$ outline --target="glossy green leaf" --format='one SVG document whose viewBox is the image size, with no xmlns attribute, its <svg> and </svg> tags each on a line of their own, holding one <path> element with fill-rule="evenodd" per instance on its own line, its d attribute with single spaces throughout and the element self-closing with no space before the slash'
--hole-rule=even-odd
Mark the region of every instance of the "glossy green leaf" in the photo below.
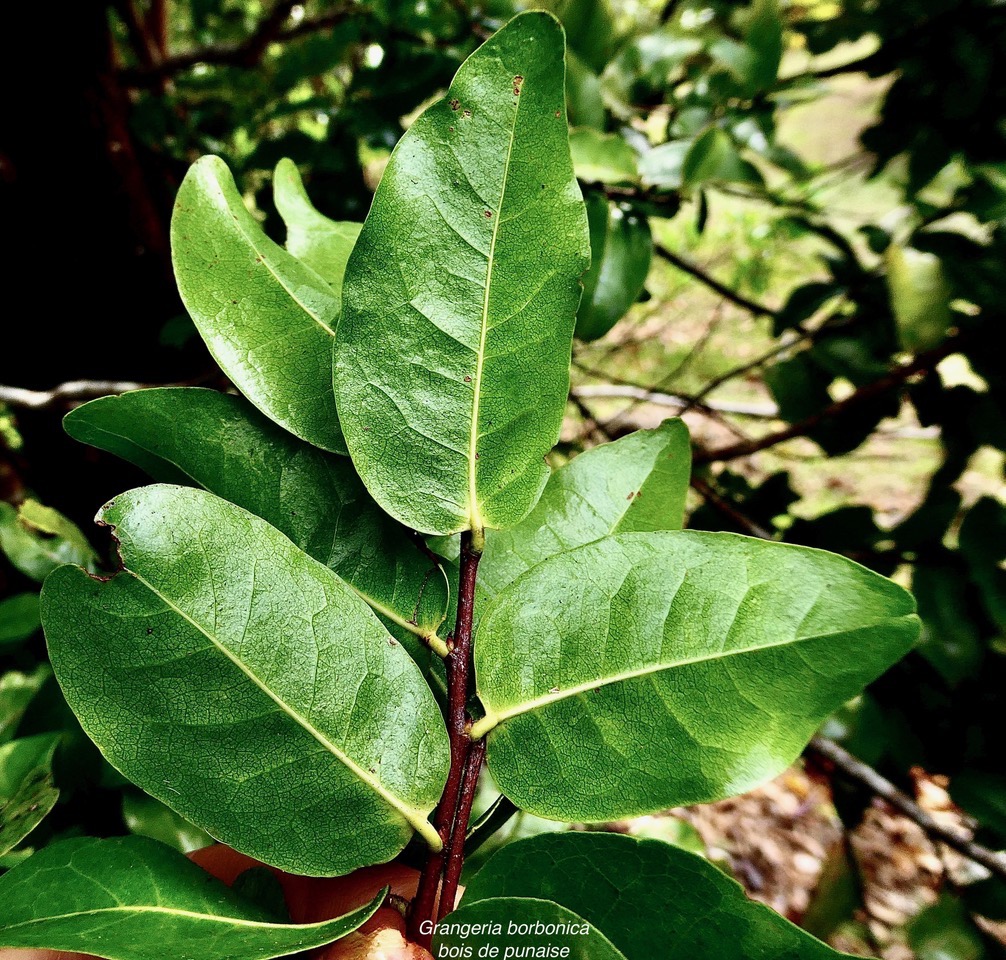
<svg viewBox="0 0 1006 960">
<path fill-rule="evenodd" d="M 338 329 L 335 380 L 348 445 L 357 469 L 374 498 L 391 514 L 414 529 L 435 534 L 514 525 L 535 505 L 549 473 L 543 459 L 558 438 L 567 393 L 572 327 L 589 254 L 586 218 L 570 160 L 565 113 L 562 28 L 549 14 L 537 12 L 518 15 L 464 62 L 446 94 L 414 122 L 393 153 L 346 271 L 343 315 Z"/>
<path fill-rule="evenodd" d="M 577 832 L 545 835 L 511 844 L 498 851 L 467 885 L 461 909 L 494 898 L 515 897 L 554 901 L 583 918 L 602 933 L 629 960 L 650 960 L 658 944 L 661 956 L 671 960 L 835 960 L 839 954 L 762 905 L 749 901 L 740 885 L 706 860 L 663 842 L 613 834 Z"/>
<path fill-rule="evenodd" d="M 390 519 L 370 498 L 348 459 L 320 451 L 276 427 L 241 398 L 196 388 L 163 388 L 98 399 L 70 412 L 63 424 L 72 437 L 121 456 L 146 470 L 156 480 L 201 486 L 267 520 L 311 556 L 338 572 L 406 643 L 410 634 L 433 639 L 444 620 L 448 603 L 448 586 L 444 573 L 419 549 L 409 532 Z M 414 642 L 408 648 L 420 662 L 429 657 L 425 647 Z"/>
<path fill-rule="evenodd" d="M 0 855 L 6 854 L 25 838 L 48 815 L 59 796 L 59 791 L 54 787 L 51 767 L 53 755 L 59 739 L 58 734 L 44 734 L 16 740 L 0 746 Z"/>
<path fill-rule="evenodd" d="M 38 593 L 24 592 L 10 597 L 0 602 L 0 651 L 15 646 L 32 635 L 40 626 Z"/>
<path fill-rule="evenodd" d="M 114 528 L 125 569 L 103 583 L 68 565 L 52 574 L 42 589 L 42 613 L 53 666 L 70 706 L 107 759 L 132 781 L 217 838 L 261 860 L 296 873 L 331 875 L 392 858 L 418 829 L 435 846 L 438 838 L 427 820 L 447 778 L 448 741 L 439 709 L 418 668 L 357 595 L 326 567 L 308 557 L 266 522 L 201 490 L 159 485 L 124 493 L 102 509 L 99 521 Z"/>
<path fill-rule="evenodd" d="M 576 960 L 628 960 L 604 935 L 578 915 L 558 904 L 543 899 L 506 897 L 482 900 L 462 907 L 448 915 L 438 926 L 433 943 L 433 956 L 442 957 L 555 957 L 560 956 Z M 480 952 L 496 947 L 496 954 Z M 544 952 L 507 952 L 537 949 Z"/>
<path fill-rule="evenodd" d="M 910 649 L 919 632 L 911 595 L 893 583 L 844 558 L 811 549 L 726 534 L 671 532 L 615 535 L 541 563 L 502 592 L 480 622 L 475 647 L 478 693 L 488 715 L 472 728 L 475 735 L 488 733 L 488 765 L 501 790 L 522 809 L 558 819 L 600 821 L 738 794 L 786 769 L 827 716 Z"/>
<path fill-rule="evenodd" d="M 302 439 L 329 451 L 345 452 L 331 381 L 331 354 L 334 328 L 339 318 L 340 302 L 327 280 L 269 239 L 247 208 L 226 165 L 217 157 L 207 156 L 191 167 L 179 191 L 171 224 L 172 255 L 179 292 L 209 350 L 236 387 L 265 415 Z"/>
<path fill-rule="evenodd" d="M 85 567 L 93 573 L 98 569 L 97 556 L 87 539 L 77 526 L 57 511 L 29 498 L 16 510 L 6 502 L 0 502 L 0 548 L 14 567 L 30 578 L 40 582 L 55 568 L 65 563 L 74 563 Z"/>
<path fill-rule="evenodd" d="M 580 340 L 589 341 L 604 336 L 627 312 L 642 292 L 649 270 L 653 249 L 653 244 L 647 219 L 626 211 L 597 194 L 587 204 L 592 254 L 591 266 L 584 277 L 584 293 L 577 315 L 575 334 Z"/>
<path fill-rule="evenodd" d="M 112 960 L 163 960 L 165 955 L 213 960 L 263 960 L 317 947 L 338 940 L 364 923 L 380 906 L 385 890 L 369 904 L 343 916 L 312 925 L 279 924 L 177 852 L 149 838 L 127 837 L 110 839 L 76 838 L 48 846 L 0 878 L 0 945 L 78 951 Z"/>
<path fill-rule="evenodd" d="M 571 131 L 569 137 L 570 150 L 576 176 L 584 182 L 614 184 L 633 183 L 638 179 L 637 158 L 636 153 L 623 137 L 616 134 L 607 134 L 588 128 Z"/>
<path fill-rule="evenodd" d="M 209 834 L 188 822 L 168 806 L 148 795 L 136 790 L 128 790 L 123 794 L 122 809 L 124 822 L 130 833 L 151 838 L 166 844 L 185 854 L 213 843 Z"/>
<path fill-rule="evenodd" d="M 286 249 L 328 281 L 336 295 L 341 297 L 345 268 L 362 226 L 358 223 L 334 221 L 323 215 L 315 208 L 308 197 L 296 165 L 290 159 L 283 159 L 276 166 L 273 179 L 273 192 L 275 205 L 287 228 Z"/>
</svg>

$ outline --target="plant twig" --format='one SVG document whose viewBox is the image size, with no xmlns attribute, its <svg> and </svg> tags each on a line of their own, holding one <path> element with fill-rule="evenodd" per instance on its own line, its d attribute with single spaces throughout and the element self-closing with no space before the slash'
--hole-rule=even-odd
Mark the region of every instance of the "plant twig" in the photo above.
<svg viewBox="0 0 1006 960">
<path fill-rule="evenodd" d="M 900 386 L 917 374 L 928 374 L 945 358 L 961 349 L 963 335 L 956 335 L 947 339 L 940 346 L 916 355 L 911 361 L 893 368 L 884 376 L 860 388 L 846 398 L 828 405 L 817 413 L 763 437 L 712 450 L 696 451 L 695 462 L 700 464 L 730 460 L 750 455 L 797 437 L 805 436 L 823 423 L 838 417 L 870 400 Z"/>
<path fill-rule="evenodd" d="M 461 833 L 460 859 L 463 864 L 463 844 L 471 809 L 470 799 L 465 809 L 465 784 L 467 780 L 477 781 L 483 750 L 475 750 L 469 732 L 470 719 L 467 709 L 470 682 L 476 577 L 481 550 L 477 548 L 471 531 L 465 531 L 461 537 L 457 619 L 449 653 L 445 660 L 448 689 L 447 724 L 451 750 L 451 762 L 447 783 L 435 815 L 435 823 L 444 848 L 428 856 L 411 909 L 408 922 L 410 939 L 428 949 L 431 941 L 427 922 L 434 921 L 438 887 L 443 904 L 446 887 L 439 884 L 450 853 L 455 846 L 454 835 Z M 469 755 L 474 752 L 478 762 L 469 767 Z M 456 895 L 457 881 L 456 877 L 452 896 Z M 447 910 L 454 906 L 449 900 Z M 460 863 L 456 873 L 460 877 Z"/>
<path fill-rule="evenodd" d="M 258 65 L 271 43 L 288 41 L 299 36 L 333 27 L 351 16 L 356 7 L 347 5 L 315 18 L 306 19 L 284 30 L 283 28 L 297 0 L 280 0 L 247 38 L 239 43 L 208 46 L 177 54 L 147 68 L 123 72 L 123 80 L 135 86 L 147 86 L 201 64 L 252 68 Z"/>
<path fill-rule="evenodd" d="M 698 475 L 692 475 L 690 485 L 711 506 L 730 520 L 747 534 L 761 539 L 770 540 L 774 539 L 773 533 L 742 512 L 732 501 L 725 497 L 712 487 L 708 482 Z"/>
<path fill-rule="evenodd" d="M 832 740 L 819 736 L 813 738 L 805 751 L 827 760 L 842 776 L 863 786 L 901 812 L 927 833 L 931 838 L 936 839 L 997 875 L 1006 879 L 1006 852 L 993 851 L 971 840 L 965 832 L 941 823 L 888 780 L 875 770 L 853 756 Z"/>
<path fill-rule="evenodd" d="M 10 406 L 31 409 L 43 409 L 63 404 L 71 404 L 108 395 L 116 395 L 135 390 L 166 385 L 162 384 L 150 384 L 128 381 L 76 380 L 63 383 L 47 391 L 41 391 L 0 384 L 0 401 Z"/>
<path fill-rule="evenodd" d="M 608 398 L 623 398 L 632 399 L 640 402 L 680 409 L 696 407 L 694 398 L 664 393 L 629 384 L 599 384 L 579 386 L 572 389 L 571 395 L 585 399 Z M 731 414 L 759 419 L 770 419 L 775 420 L 779 418 L 778 408 L 773 404 L 753 404 L 722 402 L 711 402 L 699 405 L 713 412 Z"/>
<path fill-rule="evenodd" d="M 746 297 L 711 276 L 694 263 L 683 258 L 659 243 L 654 243 L 654 250 L 657 254 L 679 269 L 691 276 L 726 300 L 756 316 L 774 317 L 777 311 Z"/>
<path fill-rule="evenodd" d="M 455 825 L 447 852 L 438 910 L 438 920 L 442 919 L 454 908 L 461 874 L 466 854 L 467 827 L 476 793 L 480 773 L 486 750 L 486 742 L 484 738 L 471 745 L 468 754 L 455 819 Z"/>
</svg>

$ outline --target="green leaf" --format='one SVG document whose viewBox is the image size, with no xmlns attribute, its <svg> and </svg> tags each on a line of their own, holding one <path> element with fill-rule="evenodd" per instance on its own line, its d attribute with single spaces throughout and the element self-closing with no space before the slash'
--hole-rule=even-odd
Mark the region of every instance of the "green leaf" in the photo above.
<svg viewBox="0 0 1006 960">
<path fill-rule="evenodd" d="M 291 433 L 323 449 L 344 453 L 346 449 L 339 426 L 331 380 L 331 354 L 334 328 L 339 318 L 340 299 L 325 279 L 268 238 L 246 207 L 223 160 L 209 155 L 192 166 L 179 190 L 171 226 L 172 256 L 180 295 L 204 341 L 224 372 L 253 405 Z"/>
<path fill-rule="evenodd" d="M 38 593 L 25 592 L 10 597 L 0 602 L 0 651 L 17 645 L 32 635 L 40 626 Z"/>
<path fill-rule="evenodd" d="M 7 741 L 16 729 L 29 705 L 51 675 L 48 665 L 39 663 L 30 674 L 12 670 L 0 675 L 0 743 Z"/>
<path fill-rule="evenodd" d="M 681 420 L 672 419 L 653 430 L 640 430 L 613 442 L 587 450 L 553 473 L 538 504 L 525 520 L 510 530 L 500 531 L 488 538 L 479 569 L 479 581 L 490 599 L 525 572 L 548 558 L 615 533 L 681 529 L 690 476 L 691 454 L 687 428 Z"/>
<path fill-rule="evenodd" d="M 65 563 L 74 563 L 85 567 L 93 573 L 98 570 L 98 558 L 87 539 L 75 524 L 55 510 L 30 499 L 24 502 L 16 512 L 8 503 L 0 502 L 0 548 L 15 568 L 30 578 L 40 582 L 55 568 Z"/>
<path fill-rule="evenodd" d="M 414 122 L 393 153 L 346 271 L 343 315 L 338 329 L 336 385 L 348 445 L 362 479 L 378 503 L 407 526 L 435 535 L 513 525 L 535 505 L 549 473 L 543 458 L 557 440 L 566 401 L 572 328 L 589 253 L 586 217 L 569 156 L 565 110 L 562 29 L 549 14 L 534 12 L 516 16 L 461 66 L 445 97 L 432 105 Z"/>
<path fill-rule="evenodd" d="M 427 817 L 440 797 L 449 764 L 448 740 L 438 706 L 417 667 L 356 594 L 326 567 L 308 557 L 266 522 L 204 491 L 159 485 L 122 494 L 103 508 L 98 521 L 114 528 L 125 569 L 104 583 L 69 565 L 54 572 L 42 588 L 42 613 L 54 671 L 83 727 L 113 765 L 136 784 L 215 837 L 258 859 L 294 873 L 333 875 L 392 858 L 418 829 L 434 847 L 440 843 Z"/>
<path fill-rule="evenodd" d="M 448 604 L 448 586 L 444 573 L 418 548 L 409 532 L 390 519 L 370 498 L 348 459 L 319 451 L 279 429 L 240 398 L 196 388 L 162 388 L 97 399 L 78 408 L 65 417 L 64 427 L 71 436 L 136 463 L 158 481 L 199 485 L 267 520 L 308 554 L 336 571 L 407 642 L 410 633 L 432 641 L 444 621 Z M 428 649 L 414 642 L 408 648 L 421 663 L 428 659 Z"/>
<path fill-rule="evenodd" d="M 635 182 L 638 178 L 637 155 L 624 138 L 616 134 L 606 134 L 594 129 L 586 128 L 571 131 L 569 137 L 570 150 L 576 176 L 581 180 L 588 183 L 622 184 Z"/>
<path fill-rule="evenodd" d="M 638 298 L 645 284 L 653 252 L 653 244 L 647 219 L 610 203 L 602 196 L 593 196 L 587 205 L 592 253 L 591 265 L 583 280 L 584 292 L 577 315 L 575 334 L 580 340 L 589 341 L 603 336 L 623 317 Z"/>
<path fill-rule="evenodd" d="M 762 177 L 755 167 L 740 156 L 738 149 L 726 131 L 714 127 L 709 129 L 692 145 L 684 159 L 682 167 L 682 179 L 686 186 L 700 186 L 708 182 L 733 182 L 763 184 Z"/>
<path fill-rule="evenodd" d="M 937 902 L 912 918 L 906 926 L 908 942 L 918 960 L 983 960 L 987 955 L 983 945 L 981 933 L 965 908 L 957 898 L 944 893 Z"/>
<path fill-rule="evenodd" d="M 579 916 L 556 903 L 541 899 L 508 897 L 482 900 L 452 912 L 439 924 L 433 940 L 433 954 L 437 957 L 463 956 L 468 957 L 562 956 L 574 960 L 627 960 L 604 936 Z M 515 953 L 506 951 L 539 948 L 543 953 Z M 480 951 L 495 947 L 497 952 L 491 955 Z M 567 949 L 568 953 L 548 952 L 550 947 L 557 951 Z"/>
<path fill-rule="evenodd" d="M 654 956 L 655 945 L 661 945 L 661 956 L 674 960 L 837 960 L 840 955 L 764 906 L 749 901 L 740 885 L 706 860 L 663 842 L 605 833 L 548 834 L 511 844 L 498 851 L 468 884 L 462 902 L 462 910 L 493 898 L 519 897 L 555 901 L 598 929 L 629 960 L 645 960 Z"/>
<path fill-rule="evenodd" d="M 294 256 L 310 267 L 329 282 L 336 296 L 340 298 L 347 261 L 363 226 L 358 223 L 333 221 L 317 211 L 308 197 L 296 165 L 292 160 L 284 159 L 277 164 L 273 179 L 274 203 L 287 228 L 286 248 Z"/>
<path fill-rule="evenodd" d="M 122 809 L 124 822 L 130 833 L 151 838 L 166 844 L 182 853 L 186 853 L 207 846 L 213 842 L 209 834 L 188 822 L 169 807 L 152 797 L 137 790 L 128 790 L 123 794 Z"/>
<path fill-rule="evenodd" d="M 502 592 L 480 622 L 475 645 L 476 686 L 487 716 L 473 727 L 473 736 L 488 733 L 488 766 L 501 790 L 521 808 L 559 820 L 602 821 L 738 794 L 782 771 L 795 759 L 820 722 L 910 649 L 920 630 L 911 596 L 893 583 L 844 558 L 811 549 L 726 534 L 673 532 L 615 535 L 541 563 Z"/>
<path fill-rule="evenodd" d="M 487 541 L 478 570 L 475 623 L 493 598 L 522 573 L 552 556 L 584 545 L 612 533 L 681 529 L 690 476 L 691 450 L 687 428 L 681 420 L 672 419 L 653 430 L 642 430 L 582 453 L 553 473 L 535 509 L 514 528 L 495 532 Z M 449 541 L 434 541 L 432 545 L 450 559 L 447 567 L 451 582 L 457 582 L 459 545 L 457 536 Z M 453 622 L 457 600 L 453 595 L 448 621 Z"/>
<path fill-rule="evenodd" d="M 255 960 L 282 956 L 334 942 L 362 925 L 377 910 L 384 897 L 384 890 L 369 904 L 343 916 L 320 923 L 299 925 L 274 923 L 266 913 L 246 901 L 176 851 L 147 838 L 127 837 L 110 839 L 77 838 L 50 845 L 0 878 L 0 945 L 78 951 L 114 960 L 163 960 L 166 948 L 175 957 L 197 957 L 201 960 Z"/>
<path fill-rule="evenodd" d="M 644 185 L 669 190 L 676 190 L 682 186 L 684 164 L 692 145 L 689 140 L 675 140 L 657 146 L 646 152 L 639 161 L 639 170 Z"/>
<path fill-rule="evenodd" d="M 30 834 L 52 809 L 60 793 L 54 786 L 51 767 L 54 752 L 59 740 L 59 734 L 43 734 L 37 736 L 16 740 L 0 746 L 0 856 L 5 855 Z"/>
<path fill-rule="evenodd" d="M 887 268 L 886 278 L 891 306 L 897 323 L 899 338 L 904 349 L 916 352 L 933 348 L 943 341 L 952 323 L 952 314 L 950 309 L 951 289 L 939 258 L 931 253 L 891 244 L 883 255 Z"/>
</svg>

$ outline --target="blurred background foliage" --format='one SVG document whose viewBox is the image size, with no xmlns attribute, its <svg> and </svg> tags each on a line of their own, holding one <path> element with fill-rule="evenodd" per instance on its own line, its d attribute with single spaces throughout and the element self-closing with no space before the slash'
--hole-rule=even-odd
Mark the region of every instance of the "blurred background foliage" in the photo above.
<svg viewBox="0 0 1006 960">
<path fill-rule="evenodd" d="M 994 850 L 1006 847 L 1006 772 L 1002 693 L 1006 676 L 1006 493 L 1004 489 L 1006 362 L 999 338 L 1006 315 L 1006 3 L 994 0 L 550 0 L 569 38 L 568 99 L 574 162 L 587 199 L 594 256 L 578 318 L 569 416 L 558 456 L 678 414 L 692 427 L 697 465 L 690 525 L 826 547 L 913 586 L 926 627 L 918 649 L 830 722 L 824 732 L 911 794 Z M 220 154 L 234 171 L 250 206 L 276 232 L 270 182 L 278 159 L 293 158 L 318 209 L 334 219 L 362 220 L 388 155 L 413 116 L 444 89 L 465 55 L 523 5 L 512 0 L 93 0 L 59 7 L 44 23 L 30 4 L 12 10 L 0 62 L 5 91 L 26 89 L 25 38 L 41 39 L 38 67 L 54 97 L 10 96 L 0 134 L 0 218 L 9 296 L 0 362 L 0 715 L 0 827 L 17 809 L 54 810 L 23 843 L 0 858 L 1 869 L 57 835 L 142 831 L 189 849 L 207 838 L 115 774 L 82 735 L 49 673 L 38 622 L 37 585 L 54 565 L 71 560 L 97 571 L 112 564 L 107 543 L 82 534 L 100 501 L 143 478 L 138 472 L 65 440 L 58 421 L 72 402 L 122 385 L 53 386 L 77 379 L 226 385 L 199 344 L 174 292 L 166 234 L 173 197 L 188 164 L 204 153 Z M 788 908 L 792 918 L 848 949 L 889 957 L 970 958 L 1001 956 L 1006 884 L 929 844 L 931 881 L 898 914 L 871 898 L 872 874 L 853 838 L 878 807 L 872 792 L 811 750 L 805 764 L 811 779 L 827 783 L 843 830 L 818 863 L 808 902 Z M 738 854 L 724 863 L 758 893 Z M 678 820 L 671 840 L 696 845 Z"/>
</svg>

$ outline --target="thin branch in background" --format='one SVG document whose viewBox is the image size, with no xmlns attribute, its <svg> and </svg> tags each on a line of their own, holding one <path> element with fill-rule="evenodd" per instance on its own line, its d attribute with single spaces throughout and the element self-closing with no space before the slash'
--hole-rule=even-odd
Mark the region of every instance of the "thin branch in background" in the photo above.
<svg viewBox="0 0 1006 960">
<path fill-rule="evenodd" d="M 168 0 L 152 0 L 146 17 L 147 28 L 156 49 L 158 61 L 163 61 L 168 55 L 169 22 L 168 11 Z"/>
<path fill-rule="evenodd" d="M 757 439 L 713 450 L 697 451 L 694 459 L 697 464 L 724 461 L 748 456 L 788 440 L 807 435 L 823 423 L 841 416 L 865 403 L 901 386 L 916 374 L 928 375 L 943 359 L 960 350 L 964 337 L 960 334 L 949 338 L 940 346 L 919 354 L 909 362 L 891 369 L 885 376 L 856 390 L 853 394 L 824 408 L 816 414 L 791 424 L 785 428 Z"/>
<path fill-rule="evenodd" d="M 1006 880 L 1006 852 L 993 851 L 972 841 L 966 831 L 956 829 L 939 822 L 932 815 L 875 770 L 850 754 L 834 741 L 819 736 L 812 739 L 805 752 L 827 760 L 840 775 L 867 788 L 870 792 L 884 800 L 915 823 L 930 836 L 1002 878 Z"/>
<path fill-rule="evenodd" d="M 214 65 L 253 68 L 258 65 L 271 43 L 288 41 L 300 36 L 334 27 L 360 11 L 355 5 L 348 4 L 315 18 L 305 19 L 283 30 L 298 0 L 279 0 L 268 15 L 245 40 L 237 44 L 224 44 L 205 47 L 177 54 L 149 67 L 123 72 L 123 80 L 136 86 L 151 85 L 198 65 Z"/>
<path fill-rule="evenodd" d="M 774 535 L 769 530 L 747 516 L 728 499 L 715 490 L 706 480 L 696 474 L 692 476 L 690 483 L 693 489 L 712 507 L 749 535 L 766 540 L 774 540 Z"/>
<path fill-rule="evenodd" d="M 156 48 L 156 43 L 148 28 L 147 22 L 140 14 L 133 0 L 114 0 L 112 6 L 125 26 L 131 45 L 142 68 L 149 70 L 155 69 L 157 61 Z"/>
<path fill-rule="evenodd" d="M 738 377 L 743 376 L 786 352 L 793 346 L 806 338 L 807 334 L 784 338 L 784 342 L 778 344 L 751 360 L 737 366 L 715 377 L 706 383 L 699 392 L 692 397 L 690 405 L 685 407 L 682 412 L 686 412 L 693 407 L 701 405 L 711 393 L 724 384 Z"/>
<path fill-rule="evenodd" d="M 757 316 L 775 317 L 777 311 L 744 296 L 705 272 L 702 268 L 671 251 L 660 243 L 656 243 L 653 250 L 661 257 L 715 292 L 725 300 Z"/>
<path fill-rule="evenodd" d="M 606 398 L 629 398 L 637 401 L 679 410 L 698 407 L 701 412 L 727 414 L 757 419 L 779 420 L 779 409 L 773 404 L 718 403 L 696 404 L 693 398 L 655 391 L 632 384 L 610 384 L 586 385 L 573 388 L 571 395 L 583 399 Z"/>
<path fill-rule="evenodd" d="M 127 381 L 78 380 L 63 383 L 47 391 L 40 391 L 0 384 L 0 401 L 11 407 L 38 410 L 63 405 L 70 405 L 108 395 L 116 395 L 135 390 L 164 386 L 166 384 L 150 384 Z M 189 384 L 168 384 L 168 386 L 185 385 Z"/>
</svg>

